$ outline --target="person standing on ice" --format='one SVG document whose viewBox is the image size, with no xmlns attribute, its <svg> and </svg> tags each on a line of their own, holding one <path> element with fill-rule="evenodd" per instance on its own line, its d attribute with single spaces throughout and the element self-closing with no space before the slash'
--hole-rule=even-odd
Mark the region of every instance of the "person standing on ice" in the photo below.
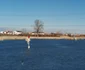
<svg viewBox="0 0 85 70">
<path fill-rule="evenodd" d="M 28 34 L 28 37 L 26 39 L 28 45 L 28 49 L 30 49 L 30 36 Z"/>
</svg>

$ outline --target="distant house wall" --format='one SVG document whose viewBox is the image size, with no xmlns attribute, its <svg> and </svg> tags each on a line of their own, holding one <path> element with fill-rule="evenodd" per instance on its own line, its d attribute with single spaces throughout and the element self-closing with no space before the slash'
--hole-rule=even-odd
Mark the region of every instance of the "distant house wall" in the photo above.
<svg viewBox="0 0 85 70">
<path fill-rule="evenodd" d="M 23 33 L 20 31 L 13 31 L 13 35 L 18 35 Z"/>
<path fill-rule="evenodd" d="M 8 32 L 4 31 L 1 31 L 0 34 L 6 34 Z"/>
<path fill-rule="evenodd" d="M 33 35 L 37 35 L 38 34 L 34 32 L 33 32 L 29 34 Z M 40 35 L 45 35 L 45 33 L 38 33 Z"/>
<path fill-rule="evenodd" d="M 1 31 L 0 34 L 3 34 L 5 32 Z"/>
</svg>

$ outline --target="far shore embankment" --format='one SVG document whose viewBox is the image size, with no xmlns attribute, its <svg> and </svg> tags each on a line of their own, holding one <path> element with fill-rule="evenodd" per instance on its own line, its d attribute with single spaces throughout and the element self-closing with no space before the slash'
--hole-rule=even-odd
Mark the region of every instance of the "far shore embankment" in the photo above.
<svg viewBox="0 0 85 70">
<path fill-rule="evenodd" d="M 67 39 L 72 40 L 76 39 L 77 40 L 81 39 L 85 39 L 85 37 L 71 37 L 65 36 L 62 36 L 58 37 L 29 37 L 32 39 Z M 27 36 L 0 36 L 0 40 L 26 40 L 27 38 Z"/>
</svg>

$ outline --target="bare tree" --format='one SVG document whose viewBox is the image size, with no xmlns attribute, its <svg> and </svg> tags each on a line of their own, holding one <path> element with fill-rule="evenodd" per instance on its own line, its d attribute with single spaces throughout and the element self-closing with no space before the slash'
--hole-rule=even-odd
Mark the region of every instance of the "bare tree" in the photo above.
<svg viewBox="0 0 85 70">
<path fill-rule="evenodd" d="M 38 20 L 35 20 L 34 30 L 36 31 L 33 31 L 37 33 L 37 34 L 44 31 L 42 30 L 44 29 L 43 26 L 44 26 L 42 21 Z"/>
</svg>

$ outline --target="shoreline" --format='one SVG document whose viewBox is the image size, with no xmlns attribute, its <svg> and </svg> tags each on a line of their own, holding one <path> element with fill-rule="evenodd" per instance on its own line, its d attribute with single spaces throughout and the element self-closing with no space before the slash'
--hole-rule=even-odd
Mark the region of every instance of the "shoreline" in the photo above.
<svg viewBox="0 0 85 70">
<path fill-rule="evenodd" d="M 85 37 L 74 37 L 76 38 L 72 37 L 65 36 L 61 36 L 59 37 L 30 37 L 30 39 L 63 39 L 76 40 L 85 39 Z M 0 36 L 0 40 L 26 40 L 27 38 L 27 36 Z"/>
</svg>

